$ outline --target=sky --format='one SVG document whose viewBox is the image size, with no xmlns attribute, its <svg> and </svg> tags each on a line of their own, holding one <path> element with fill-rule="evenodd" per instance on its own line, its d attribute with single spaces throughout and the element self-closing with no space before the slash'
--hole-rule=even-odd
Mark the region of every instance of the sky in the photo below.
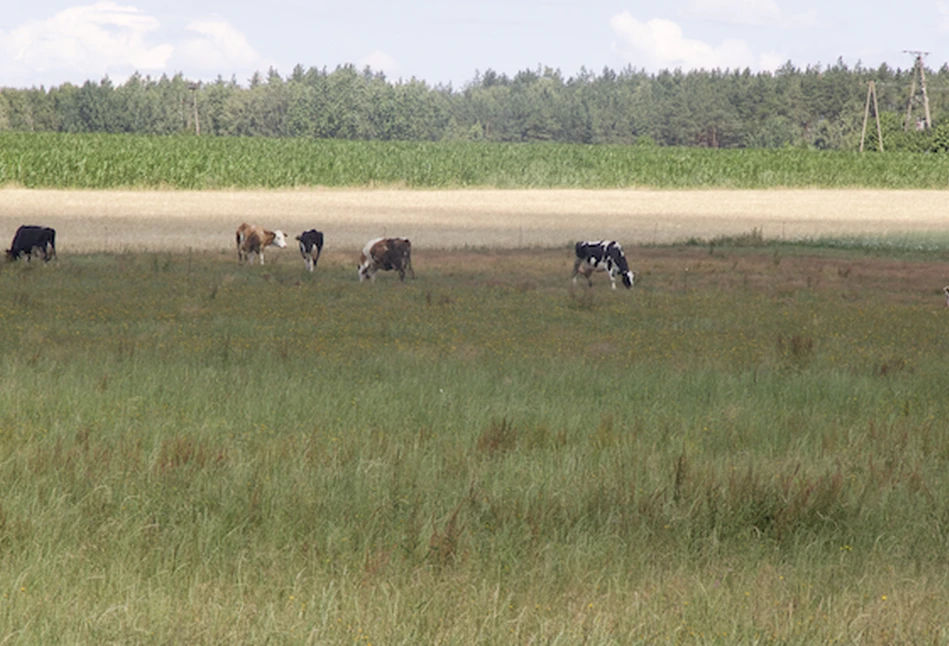
<svg viewBox="0 0 949 646">
<path fill-rule="evenodd" d="M 772 71 L 789 62 L 798 69 L 843 63 L 875 68 L 884 63 L 903 70 L 913 66 L 915 51 L 927 52 L 925 66 L 936 70 L 949 60 L 949 0 L 921 0 L 905 6 L 882 0 L 650 0 L 342 0 L 270 0 L 252 3 L 239 0 L 118 0 L 112 1 L 34 0 L 7 3 L 0 15 L 0 87 L 31 88 L 109 79 L 118 86 L 135 72 L 153 78 L 180 73 L 190 81 L 213 81 L 219 76 L 245 85 L 256 70 L 265 75 L 271 67 L 286 78 L 296 65 L 331 70 L 346 63 L 384 73 L 390 81 L 415 79 L 460 90 L 487 69 L 512 77 L 522 70 L 558 69 L 566 79 L 585 69 L 598 74 L 606 67 L 617 71 L 627 67 L 645 71 L 706 69 Z"/>
</svg>

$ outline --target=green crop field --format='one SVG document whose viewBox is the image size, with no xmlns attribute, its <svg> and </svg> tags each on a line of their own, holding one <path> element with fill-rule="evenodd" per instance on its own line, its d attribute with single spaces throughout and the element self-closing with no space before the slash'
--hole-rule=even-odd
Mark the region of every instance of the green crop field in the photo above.
<svg viewBox="0 0 949 646">
<path fill-rule="evenodd" d="M 648 644 L 949 644 L 949 442 L 949 340 L 942 284 L 945 250 L 904 252 L 771 245 L 753 237 L 702 246 L 627 248 L 642 283 L 614 293 L 600 274 L 592 288 L 569 286 L 570 250 L 418 252 L 414 282 L 382 273 L 375 284 L 358 284 L 352 264 L 329 255 L 311 276 L 298 259 L 239 268 L 231 254 L 134 253 L 67 255 L 52 263 L 0 264 L 0 483 L 0 637 L 5 643 Z"/>
<path fill-rule="evenodd" d="M 296 139 L 166 137 L 0 132 L 0 186 L 14 185 L 29 188 L 176 188 L 183 189 L 270 188 L 322 186 L 406 186 L 416 188 L 490 187 L 505 188 L 610 188 L 633 187 L 676 188 L 769 188 L 773 187 L 946 189 L 949 185 L 949 155 L 902 153 L 864 153 L 799 150 L 724 150 L 668 148 L 649 146 L 596 146 L 549 144 L 366 142 Z"/>
</svg>

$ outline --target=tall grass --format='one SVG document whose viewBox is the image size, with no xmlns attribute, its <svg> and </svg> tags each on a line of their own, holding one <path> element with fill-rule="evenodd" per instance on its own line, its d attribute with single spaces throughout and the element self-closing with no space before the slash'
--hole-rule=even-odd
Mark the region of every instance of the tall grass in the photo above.
<svg viewBox="0 0 949 646">
<path fill-rule="evenodd" d="M 463 142 L 359 142 L 299 139 L 167 137 L 0 132 L 0 185 L 14 184 L 30 188 L 172 188 L 189 189 L 401 185 L 419 188 L 472 187 L 528 188 L 571 187 L 601 188 L 634 187 L 681 188 L 857 187 L 946 189 L 949 184 L 949 156 L 909 153 L 866 154 L 799 150 L 726 150 L 663 148 L 646 146 L 592 146 L 557 144 L 506 144 Z"/>
<path fill-rule="evenodd" d="M 629 250 L 644 281 L 631 292 L 569 287 L 567 251 L 525 252 L 516 277 L 505 273 L 506 256 L 486 275 L 416 258 L 419 279 L 403 285 L 385 274 L 373 285 L 357 284 L 351 264 L 330 256 L 312 277 L 297 259 L 276 254 L 269 267 L 239 267 L 227 256 L 97 255 L 0 268 L 0 351 L 6 359 L 0 377 L 0 547 L 0 634 L 10 642 L 457 643 L 561 642 L 624 643 L 945 643 L 949 516 L 945 310 L 938 288 L 878 280 L 898 265 L 905 275 L 928 275 L 938 265 L 931 256 L 893 261 L 852 252 L 800 250 L 776 262 L 773 251 L 719 246 L 713 255 L 701 248 Z"/>
</svg>

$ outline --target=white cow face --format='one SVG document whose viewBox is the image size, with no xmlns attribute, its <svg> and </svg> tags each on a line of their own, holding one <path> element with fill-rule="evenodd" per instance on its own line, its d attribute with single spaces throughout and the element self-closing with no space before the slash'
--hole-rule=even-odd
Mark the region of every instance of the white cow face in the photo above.
<svg viewBox="0 0 949 646">
<path fill-rule="evenodd" d="M 275 236 L 274 240 L 272 244 L 279 248 L 287 248 L 286 234 L 278 229 L 274 231 Z"/>
</svg>

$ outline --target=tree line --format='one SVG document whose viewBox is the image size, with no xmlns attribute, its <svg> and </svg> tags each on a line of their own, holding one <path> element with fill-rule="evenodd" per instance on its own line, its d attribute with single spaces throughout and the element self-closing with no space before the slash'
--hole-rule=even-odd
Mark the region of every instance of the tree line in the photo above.
<svg viewBox="0 0 949 646">
<path fill-rule="evenodd" d="M 246 85 L 219 77 L 211 83 L 194 83 L 180 74 L 155 78 L 135 74 L 118 86 L 109 79 L 44 88 L 0 88 L 0 130 L 84 133 L 89 132 L 164 135 L 189 133 L 206 136 L 295 137 L 388 141 L 485 140 L 503 142 L 546 141 L 589 144 L 641 144 L 722 148 L 767 148 L 790 147 L 845 150 L 859 148 L 870 81 L 874 82 L 886 150 L 949 150 L 949 66 L 926 71 L 933 128 L 919 129 L 915 119 L 923 110 L 916 105 L 906 124 L 914 78 L 914 68 L 848 66 L 839 59 L 834 65 L 797 68 L 789 62 L 774 72 L 739 70 L 664 70 L 654 74 L 628 67 L 617 72 L 605 67 L 599 74 L 585 69 L 570 77 L 546 66 L 520 71 L 512 77 L 490 70 L 479 72 L 461 90 L 414 79 L 391 81 L 380 72 L 343 65 L 332 69 L 296 66 L 286 78 L 271 68 L 266 75 L 256 72 Z M 871 106 L 868 150 L 877 149 L 875 114 Z"/>
</svg>

